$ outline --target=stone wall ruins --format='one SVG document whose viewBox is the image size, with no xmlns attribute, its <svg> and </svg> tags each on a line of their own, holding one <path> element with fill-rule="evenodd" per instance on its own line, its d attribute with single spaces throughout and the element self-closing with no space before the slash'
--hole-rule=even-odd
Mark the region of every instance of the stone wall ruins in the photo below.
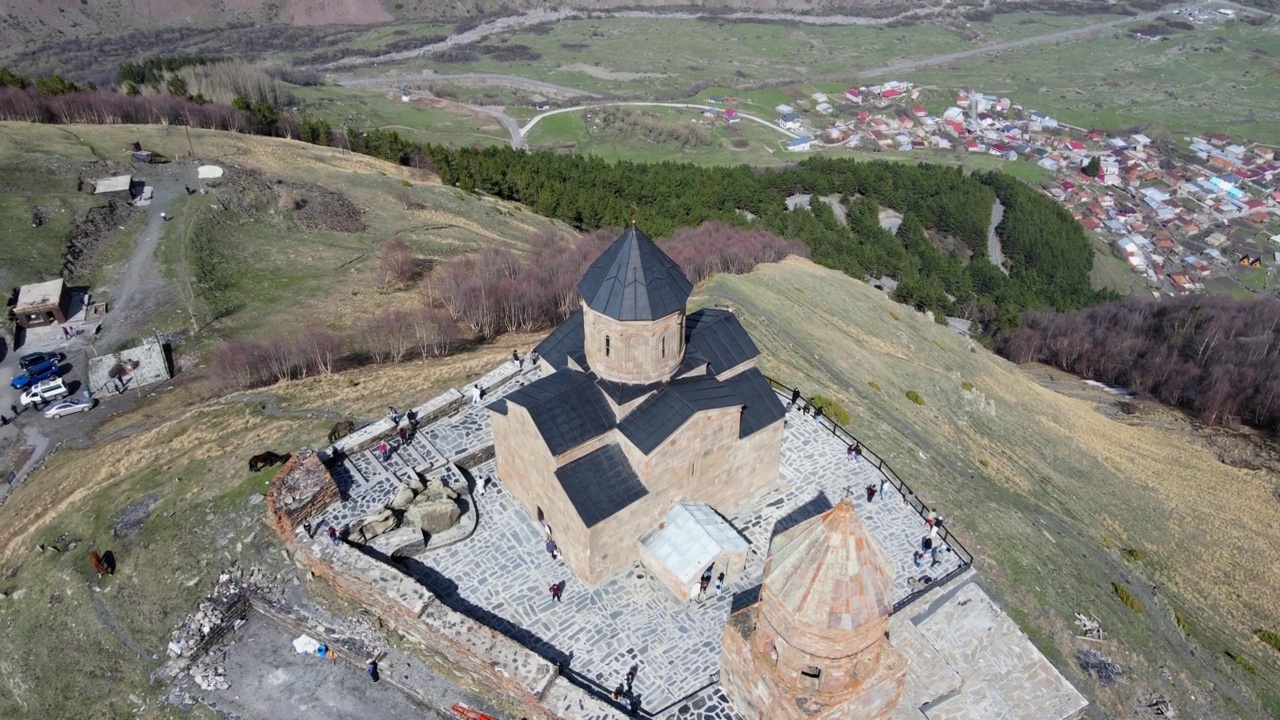
<svg viewBox="0 0 1280 720">
<path fill-rule="evenodd" d="M 540 701 L 559 676 L 558 668 L 537 654 L 441 601 L 423 585 L 393 565 L 381 561 L 346 543 L 332 545 L 327 538 L 314 541 L 296 531 L 298 515 L 293 507 L 285 503 L 269 501 L 273 495 L 283 497 L 287 473 L 282 471 L 272 481 L 268 496 L 269 522 L 298 561 L 339 592 L 375 614 L 387 628 L 408 640 L 442 656 L 517 704 L 528 717 L 555 720 L 558 716 L 543 706 Z"/>
<path fill-rule="evenodd" d="M 284 464 L 269 484 L 265 502 L 268 510 L 268 519 L 277 533 L 283 537 L 292 535 L 294 530 L 324 509 L 340 499 L 340 491 L 328 470 L 314 452 L 305 449 L 295 453 Z"/>
</svg>

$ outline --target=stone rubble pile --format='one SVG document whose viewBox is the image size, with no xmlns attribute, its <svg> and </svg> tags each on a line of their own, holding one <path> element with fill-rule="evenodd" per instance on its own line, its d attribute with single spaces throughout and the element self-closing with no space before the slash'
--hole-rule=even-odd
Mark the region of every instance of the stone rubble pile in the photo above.
<svg viewBox="0 0 1280 720">
<path fill-rule="evenodd" d="M 224 690 L 229 688 L 229 682 L 226 677 L 226 672 L 224 667 L 215 663 L 207 657 L 193 665 L 189 672 L 197 686 L 204 690 Z"/>
<path fill-rule="evenodd" d="M 192 657 L 207 648 L 213 635 L 225 630 L 228 622 L 235 623 L 242 619 L 247 608 L 248 594 L 254 589 L 238 569 L 221 573 L 212 591 L 171 635 L 168 645 L 168 654 L 170 658 Z"/>
<path fill-rule="evenodd" d="M 243 624 L 251 606 L 251 596 L 262 590 L 257 583 L 262 573 L 255 567 L 246 575 L 241 569 L 233 568 L 220 574 L 212 590 L 171 634 L 167 649 L 169 660 L 152 674 L 152 681 L 172 682 L 202 659 L 208 650 L 228 633 Z M 205 673 L 207 677 L 216 678 L 216 674 Z"/>
</svg>

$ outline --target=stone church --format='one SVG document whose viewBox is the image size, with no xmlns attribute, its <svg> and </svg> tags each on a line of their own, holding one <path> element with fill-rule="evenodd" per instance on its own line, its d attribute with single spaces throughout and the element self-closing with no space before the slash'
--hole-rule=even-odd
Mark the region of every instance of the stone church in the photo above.
<svg viewBox="0 0 1280 720">
<path fill-rule="evenodd" d="M 899 705 L 907 679 L 908 661 L 888 640 L 889 617 L 892 611 L 892 585 L 886 558 L 859 518 L 852 503 L 846 498 L 829 511 L 779 534 L 772 542 L 758 602 L 731 615 L 722 639 L 721 684 L 743 718 L 767 720 L 887 720 Z"/>
<path fill-rule="evenodd" d="M 544 376 L 490 405 L 498 477 L 532 517 L 542 523 L 576 573 L 589 584 L 601 583 L 640 559 L 679 596 L 688 598 L 709 568 L 731 580 L 745 562 L 747 542 L 722 518 L 775 486 L 778 478 L 785 409 L 756 365 L 758 349 L 732 312 L 711 308 L 685 314 L 693 286 L 674 261 L 633 225 L 593 262 L 578 283 L 582 306 L 536 348 Z"/>
</svg>

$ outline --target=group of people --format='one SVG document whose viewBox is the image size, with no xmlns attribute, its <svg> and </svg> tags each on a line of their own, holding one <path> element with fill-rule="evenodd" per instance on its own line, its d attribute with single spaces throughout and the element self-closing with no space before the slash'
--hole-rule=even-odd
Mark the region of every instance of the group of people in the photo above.
<svg viewBox="0 0 1280 720">
<path fill-rule="evenodd" d="M 612 698 L 615 702 L 623 699 L 627 699 L 629 711 L 633 714 L 639 713 L 640 705 L 640 695 L 634 692 L 634 683 L 638 670 L 638 665 L 633 664 L 629 669 L 623 680 L 612 692 Z"/>
<path fill-rule="evenodd" d="M 699 597 L 705 596 L 711 584 L 713 575 L 713 567 L 708 567 L 700 579 L 699 588 Z M 715 594 L 718 598 L 723 594 L 725 577 L 723 572 L 715 576 Z"/>
<path fill-rule="evenodd" d="M 803 401 L 800 390 L 797 388 L 792 391 L 791 399 L 786 408 L 786 412 L 788 415 L 797 408 L 806 416 L 811 415 L 814 421 L 820 424 L 824 411 L 823 407 L 807 401 Z"/>
<path fill-rule="evenodd" d="M 535 366 L 538 360 L 538 355 L 534 350 L 522 358 L 517 349 L 512 349 L 512 359 L 517 365 L 519 370 L 524 370 L 528 367 L 531 368 Z"/>
<path fill-rule="evenodd" d="M 406 445 L 419 428 L 419 419 L 415 410 L 411 409 L 402 416 L 394 406 L 389 406 L 387 416 L 396 428 L 399 441 L 399 447 Z M 379 443 L 376 449 L 382 462 L 388 462 L 395 450 L 388 441 L 384 440 Z"/>
</svg>

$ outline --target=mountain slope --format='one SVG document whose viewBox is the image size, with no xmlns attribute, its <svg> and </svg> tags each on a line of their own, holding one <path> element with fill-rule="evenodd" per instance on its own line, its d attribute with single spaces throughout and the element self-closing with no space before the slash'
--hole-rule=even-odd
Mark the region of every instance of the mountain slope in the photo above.
<svg viewBox="0 0 1280 720">
<path fill-rule="evenodd" d="M 882 457 L 928 502 L 953 519 L 987 583 L 1034 640 L 1102 708 L 1100 717 L 1130 716 L 1132 702 L 1147 692 L 1162 692 L 1188 717 L 1264 717 L 1254 692 L 1275 693 L 1280 655 L 1250 635 L 1255 628 L 1280 626 L 1280 601 L 1274 593 L 1280 571 L 1258 544 L 1280 525 L 1277 476 L 1262 470 L 1244 470 L 1219 463 L 1212 447 L 1182 423 L 1127 418 L 1114 412 L 1114 398 L 1101 392 L 1096 402 L 1069 397 L 1042 386 L 1022 369 L 839 273 L 793 258 L 743 276 L 717 276 L 694 297 L 696 302 L 733 305 L 762 350 L 764 372 L 784 383 L 840 400 L 854 417 L 849 429 Z M 1111 687 L 1083 676 L 1077 664 L 1078 651 L 1100 650 L 1127 673 Z M 1114 641 L 1101 646 L 1072 639 L 1076 612 L 1097 616 Z M 1140 615 L 1119 602 L 1112 583 L 1125 585 L 1146 607 Z M 909 389 L 923 396 L 923 407 L 906 399 Z M 1178 628 L 1190 629 L 1191 643 Z"/>
</svg>

